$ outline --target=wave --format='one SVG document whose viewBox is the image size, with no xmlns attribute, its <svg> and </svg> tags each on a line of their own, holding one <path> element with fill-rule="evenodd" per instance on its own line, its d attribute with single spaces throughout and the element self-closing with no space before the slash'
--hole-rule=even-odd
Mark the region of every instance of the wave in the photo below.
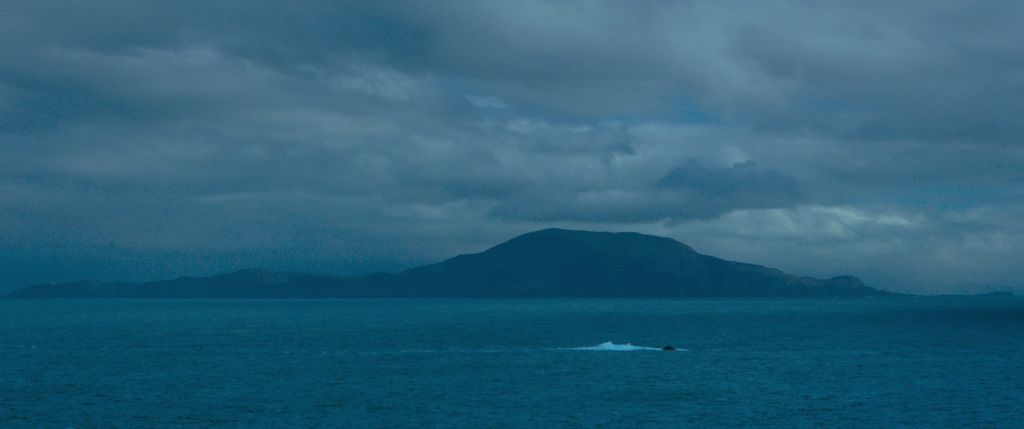
<svg viewBox="0 0 1024 429">
<path fill-rule="evenodd" d="M 595 346 L 570 348 L 567 350 L 596 351 L 662 351 L 662 349 L 657 347 L 649 347 L 632 345 L 632 343 L 618 344 L 608 341 Z"/>
</svg>

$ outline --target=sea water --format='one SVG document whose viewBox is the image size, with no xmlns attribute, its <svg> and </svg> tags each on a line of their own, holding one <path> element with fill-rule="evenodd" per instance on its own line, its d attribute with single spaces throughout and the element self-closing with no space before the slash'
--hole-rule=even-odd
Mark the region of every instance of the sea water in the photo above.
<svg viewBox="0 0 1024 429">
<path fill-rule="evenodd" d="M 897 298 L 868 299 L 718 300 L 0 300 L 0 428 L 191 427 L 582 427 L 1021 427 L 1024 423 L 1024 299 L 1005 297 Z M 665 344 L 681 350 L 660 351 Z"/>
</svg>

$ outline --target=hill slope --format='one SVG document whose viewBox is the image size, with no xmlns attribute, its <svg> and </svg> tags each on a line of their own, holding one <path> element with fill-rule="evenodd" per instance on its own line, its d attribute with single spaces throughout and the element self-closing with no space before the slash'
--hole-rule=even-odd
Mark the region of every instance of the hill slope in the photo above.
<svg viewBox="0 0 1024 429">
<path fill-rule="evenodd" d="M 614 233 L 545 229 L 520 236 L 480 253 L 458 256 L 436 264 L 419 267 L 392 274 L 381 273 L 355 277 L 336 277 L 248 270 L 202 278 L 188 277 L 140 284 L 84 282 L 30 286 L 13 292 L 11 298 L 323 298 L 338 297 L 782 297 L 887 295 L 882 291 L 866 287 L 857 278 L 845 276 L 824 280 L 794 276 L 763 266 L 725 260 L 698 253 L 684 244 L 672 239 L 634 233 Z"/>
<path fill-rule="evenodd" d="M 550 297 L 561 296 L 584 297 L 721 297 L 790 296 L 856 296 L 881 295 L 885 292 L 865 287 L 858 279 L 847 276 L 824 280 L 792 276 L 771 268 L 726 260 L 700 254 L 684 244 L 668 238 L 632 233 L 614 233 L 547 229 L 522 235 L 481 253 L 459 256 L 440 263 L 403 271 L 387 281 L 385 285 L 399 296 L 501 296 Z"/>
</svg>

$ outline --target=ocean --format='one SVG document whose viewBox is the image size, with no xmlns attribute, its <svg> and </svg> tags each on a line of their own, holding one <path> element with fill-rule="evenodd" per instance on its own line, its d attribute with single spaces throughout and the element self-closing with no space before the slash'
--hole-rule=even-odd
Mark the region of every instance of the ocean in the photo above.
<svg viewBox="0 0 1024 429">
<path fill-rule="evenodd" d="M 865 299 L 698 300 L 0 300 L 0 428 L 305 427 L 373 428 L 432 427 L 498 428 L 829 427 L 1022 427 L 1024 423 L 1024 299 L 1005 297 L 896 297 Z M 663 345 L 674 345 L 678 351 L 660 351 Z"/>
</svg>

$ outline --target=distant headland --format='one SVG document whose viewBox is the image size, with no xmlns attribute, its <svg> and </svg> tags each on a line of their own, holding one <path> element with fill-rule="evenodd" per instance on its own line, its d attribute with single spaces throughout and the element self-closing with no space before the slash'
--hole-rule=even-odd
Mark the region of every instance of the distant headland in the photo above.
<svg viewBox="0 0 1024 429">
<path fill-rule="evenodd" d="M 342 277 L 250 269 L 208 277 L 188 277 L 141 283 L 106 283 L 90 281 L 36 285 L 19 289 L 9 294 L 8 298 L 360 298 L 501 297 L 530 298 L 553 297 L 630 298 L 747 297 L 855 297 L 891 295 L 884 291 L 868 287 L 855 277 L 841 276 L 825 279 L 794 276 L 773 268 L 722 259 L 698 253 L 685 244 L 669 238 L 633 233 L 596 232 L 559 229 L 544 229 L 519 236 L 480 253 L 457 256 L 439 263 L 418 267 L 395 273 L 377 273 L 358 276 Z"/>
</svg>

